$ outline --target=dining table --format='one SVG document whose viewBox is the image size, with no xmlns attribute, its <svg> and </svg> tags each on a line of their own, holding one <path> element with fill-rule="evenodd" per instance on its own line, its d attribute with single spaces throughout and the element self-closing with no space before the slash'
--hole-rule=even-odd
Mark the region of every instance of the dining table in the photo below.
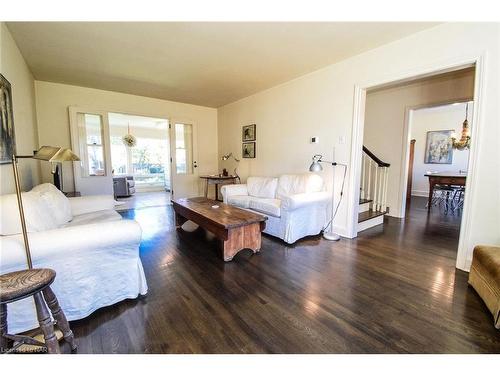
<svg viewBox="0 0 500 375">
<path fill-rule="evenodd" d="M 427 172 L 424 176 L 428 177 L 429 181 L 429 191 L 427 208 L 430 210 L 432 205 L 432 199 L 434 191 L 436 185 L 455 186 L 460 186 L 465 187 L 466 182 L 467 174 L 466 172 L 458 171 L 444 171 L 442 172 Z"/>
</svg>

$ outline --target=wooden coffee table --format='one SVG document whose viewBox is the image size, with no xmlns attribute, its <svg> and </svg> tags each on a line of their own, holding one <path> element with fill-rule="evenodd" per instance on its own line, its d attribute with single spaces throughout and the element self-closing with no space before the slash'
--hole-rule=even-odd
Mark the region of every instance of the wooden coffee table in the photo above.
<svg viewBox="0 0 500 375">
<path fill-rule="evenodd" d="M 246 248 L 250 249 L 255 253 L 259 252 L 261 247 L 261 233 L 265 227 L 266 216 L 251 212 L 203 197 L 195 198 L 184 198 L 173 201 L 173 205 L 175 213 L 176 228 L 179 228 L 188 220 L 192 221 L 213 234 L 218 238 L 223 241 L 223 255 L 224 261 L 231 261 L 234 256 L 241 250 Z M 214 205 L 219 206 L 219 208 L 213 208 Z"/>
</svg>

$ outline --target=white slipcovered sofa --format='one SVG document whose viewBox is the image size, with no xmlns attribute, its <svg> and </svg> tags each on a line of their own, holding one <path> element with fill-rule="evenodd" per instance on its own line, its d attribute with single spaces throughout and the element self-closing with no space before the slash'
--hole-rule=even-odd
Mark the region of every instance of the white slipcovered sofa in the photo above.
<svg viewBox="0 0 500 375">
<path fill-rule="evenodd" d="M 139 248 L 142 232 L 138 223 L 132 220 L 125 220 L 114 210 L 115 202 L 112 196 L 91 196 L 67 198 L 52 184 L 43 184 L 37 186 L 30 191 L 22 194 L 29 239 L 34 268 L 52 268 L 57 274 L 52 287 L 69 321 L 84 318 L 99 308 L 113 304 L 128 298 L 134 298 L 147 293 L 147 285 L 141 261 L 139 257 Z M 15 194 L 0 196 L 0 273 L 5 273 L 27 268 L 17 203 Z M 38 326 L 33 299 L 27 298 L 8 305 L 8 324 L 9 332 L 14 333 L 22 332 Z"/>
<path fill-rule="evenodd" d="M 221 189 L 224 203 L 257 212 L 266 215 L 268 218 L 264 232 L 282 239 L 288 243 L 293 243 L 299 239 L 309 235 L 316 235 L 321 232 L 327 220 L 328 207 L 330 203 L 330 194 L 326 191 L 322 178 L 314 174 L 299 174 L 297 175 L 282 175 L 278 178 L 272 177 L 249 177 L 246 184 L 224 185 Z"/>
</svg>

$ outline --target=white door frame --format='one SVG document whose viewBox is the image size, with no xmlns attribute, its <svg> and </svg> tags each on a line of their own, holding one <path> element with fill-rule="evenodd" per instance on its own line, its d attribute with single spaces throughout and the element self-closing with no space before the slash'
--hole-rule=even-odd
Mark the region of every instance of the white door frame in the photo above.
<svg viewBox="0 0 500 375">
<path fill-rule="evenodd" d="M 402 150 L 403 160 L 400 173 L 401 178 L 400 185 L 399 201 L 401 209 L 398 217 L 403 218 L 406 216 L 406 195 L 408 182 L 409 162 L 410 144 L 411 138 L 412 120 L 413 112 L 420 109 L 437 107 L 449 105 L 456 103 L 461 103 L 474 102 L 474 98 L 459 98 L 461 99 L 433 102 L 430 104 L 426 104 L 414 106 L 410 106 L 405 109 L 405 119 L 403 133 L 403 146 Z M 472 128 L 474 125 L 471 121 Z"/>
<path fill-rule="evenodd" d="M 169 116 L 157 115 L 135 112 L 119 110 L 106 110 L 108 109 L 102 111 L 107 113 L 108 119 L 108 128 L 109 126 L 109 114 L 112 113 L 126 115 L 141 117 L 155 118 L 168 121 L 169 127 L 167 130 L 169 147 L 169 161 L 172 157 L 171 143 L 172 131 L 170 126 L 171 124 L 171 120 Z M 168 178 L 170 179 L 170 190 L 173 190 L 172 171 L 170 168 L 169 174 Z M 111 148 L 110 150 L 110 158 L 111 156 Z M 171 169 L 171 161 L 170 163 L 170 167 Z M 148 190 L 143 190 L 146 191 Z"/>
<path fill-rule="evenodd" d="M 474 104 L 472 119 L 474 125 L 471 129 L 471 142 L 469 158 L 468 174 L 466 184 L 467 193 L 464 199 L 464 203 L 456 264 L 457 268 L 468 271 L 467 259 L 471 259 L 472 250 L 467 247 L 471 241 L 470 224 L 472 220 L 471 213 L 471 203 L 476 195 L 478 182 L 476 175 L 476 166 L 478 162 L 478 143 L 480 131 L 483 126 L 481 113 L 484 106 L 483 83 L 485 78 L 484 65 L 485 55 L 469 55 L 440 62 L 424 67 L 418 67 L 402 72 L 394 74 L 389 77 L 375 81 L 356 84 L 354 88 L 354 106 L 350 163 L 351 171 L 349 178 L 348 203 L 348 231 L 349 237 L 353 238 L 357 236 L 357 226 L 362 152 L 365 114 L 366 90 L 425 77 L 461 69 L 475 65 Z"/>
</svg>

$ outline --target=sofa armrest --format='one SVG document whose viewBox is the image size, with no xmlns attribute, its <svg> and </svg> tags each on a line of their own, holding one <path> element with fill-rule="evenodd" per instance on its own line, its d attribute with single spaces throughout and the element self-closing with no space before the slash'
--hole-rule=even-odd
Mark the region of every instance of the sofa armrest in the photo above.
<svg viewBox="0 0 500 375">
<path fill-rule="evenodd" d="M 246 184 L 229 184 L 227 185 L 223 185 L 221 188 L 221 192 L 223 196 L 223 199 L 224 203 L 227 203 L 227 199 L 229 196 L 242 195 L 248 195 L 248 191 L 247 186 Z"/>
<path fill-rule="evenodd" d="M 55 256 L 70 257 L 77 253 L 85 253 L 92 254 L 93 251 L 101 249 L 119 248 L 125 245 L 131 245 L 138 248 L 141 240 L 142 232 L 140 225 L 135 220 L 115 220 L 117 221 L 104 222 L 70 227 L 66 227 L 45 231 L 29 233 L 30 248 L 34 265 L 38 262 Z M 27 265 L 22 236 L 20 235 L 0 236 L 0 262 L 2 266 L 2 272 Z"/>
<path fill-rule="evenodd" d="M 282 198 L 281 208 L 286 211 L 292 211 L 297 209 L 303 207 L 311 205 L 323 205 L 326 207 L 330 203 L 331 199 L 331 193 L 325 191 L 321 191 L 323 192 L 306 193 L 287 196 Z"/>
<path fill-rule="evenodd" d="M 68 198 L 71 206 L 72 215 L 79 215 L 87 213 L 92 212 L 111 209 L 111 210 L 115 210 L 115 201 L 113 195 L 92 195 L 88 196 Z"/>
</svg>

